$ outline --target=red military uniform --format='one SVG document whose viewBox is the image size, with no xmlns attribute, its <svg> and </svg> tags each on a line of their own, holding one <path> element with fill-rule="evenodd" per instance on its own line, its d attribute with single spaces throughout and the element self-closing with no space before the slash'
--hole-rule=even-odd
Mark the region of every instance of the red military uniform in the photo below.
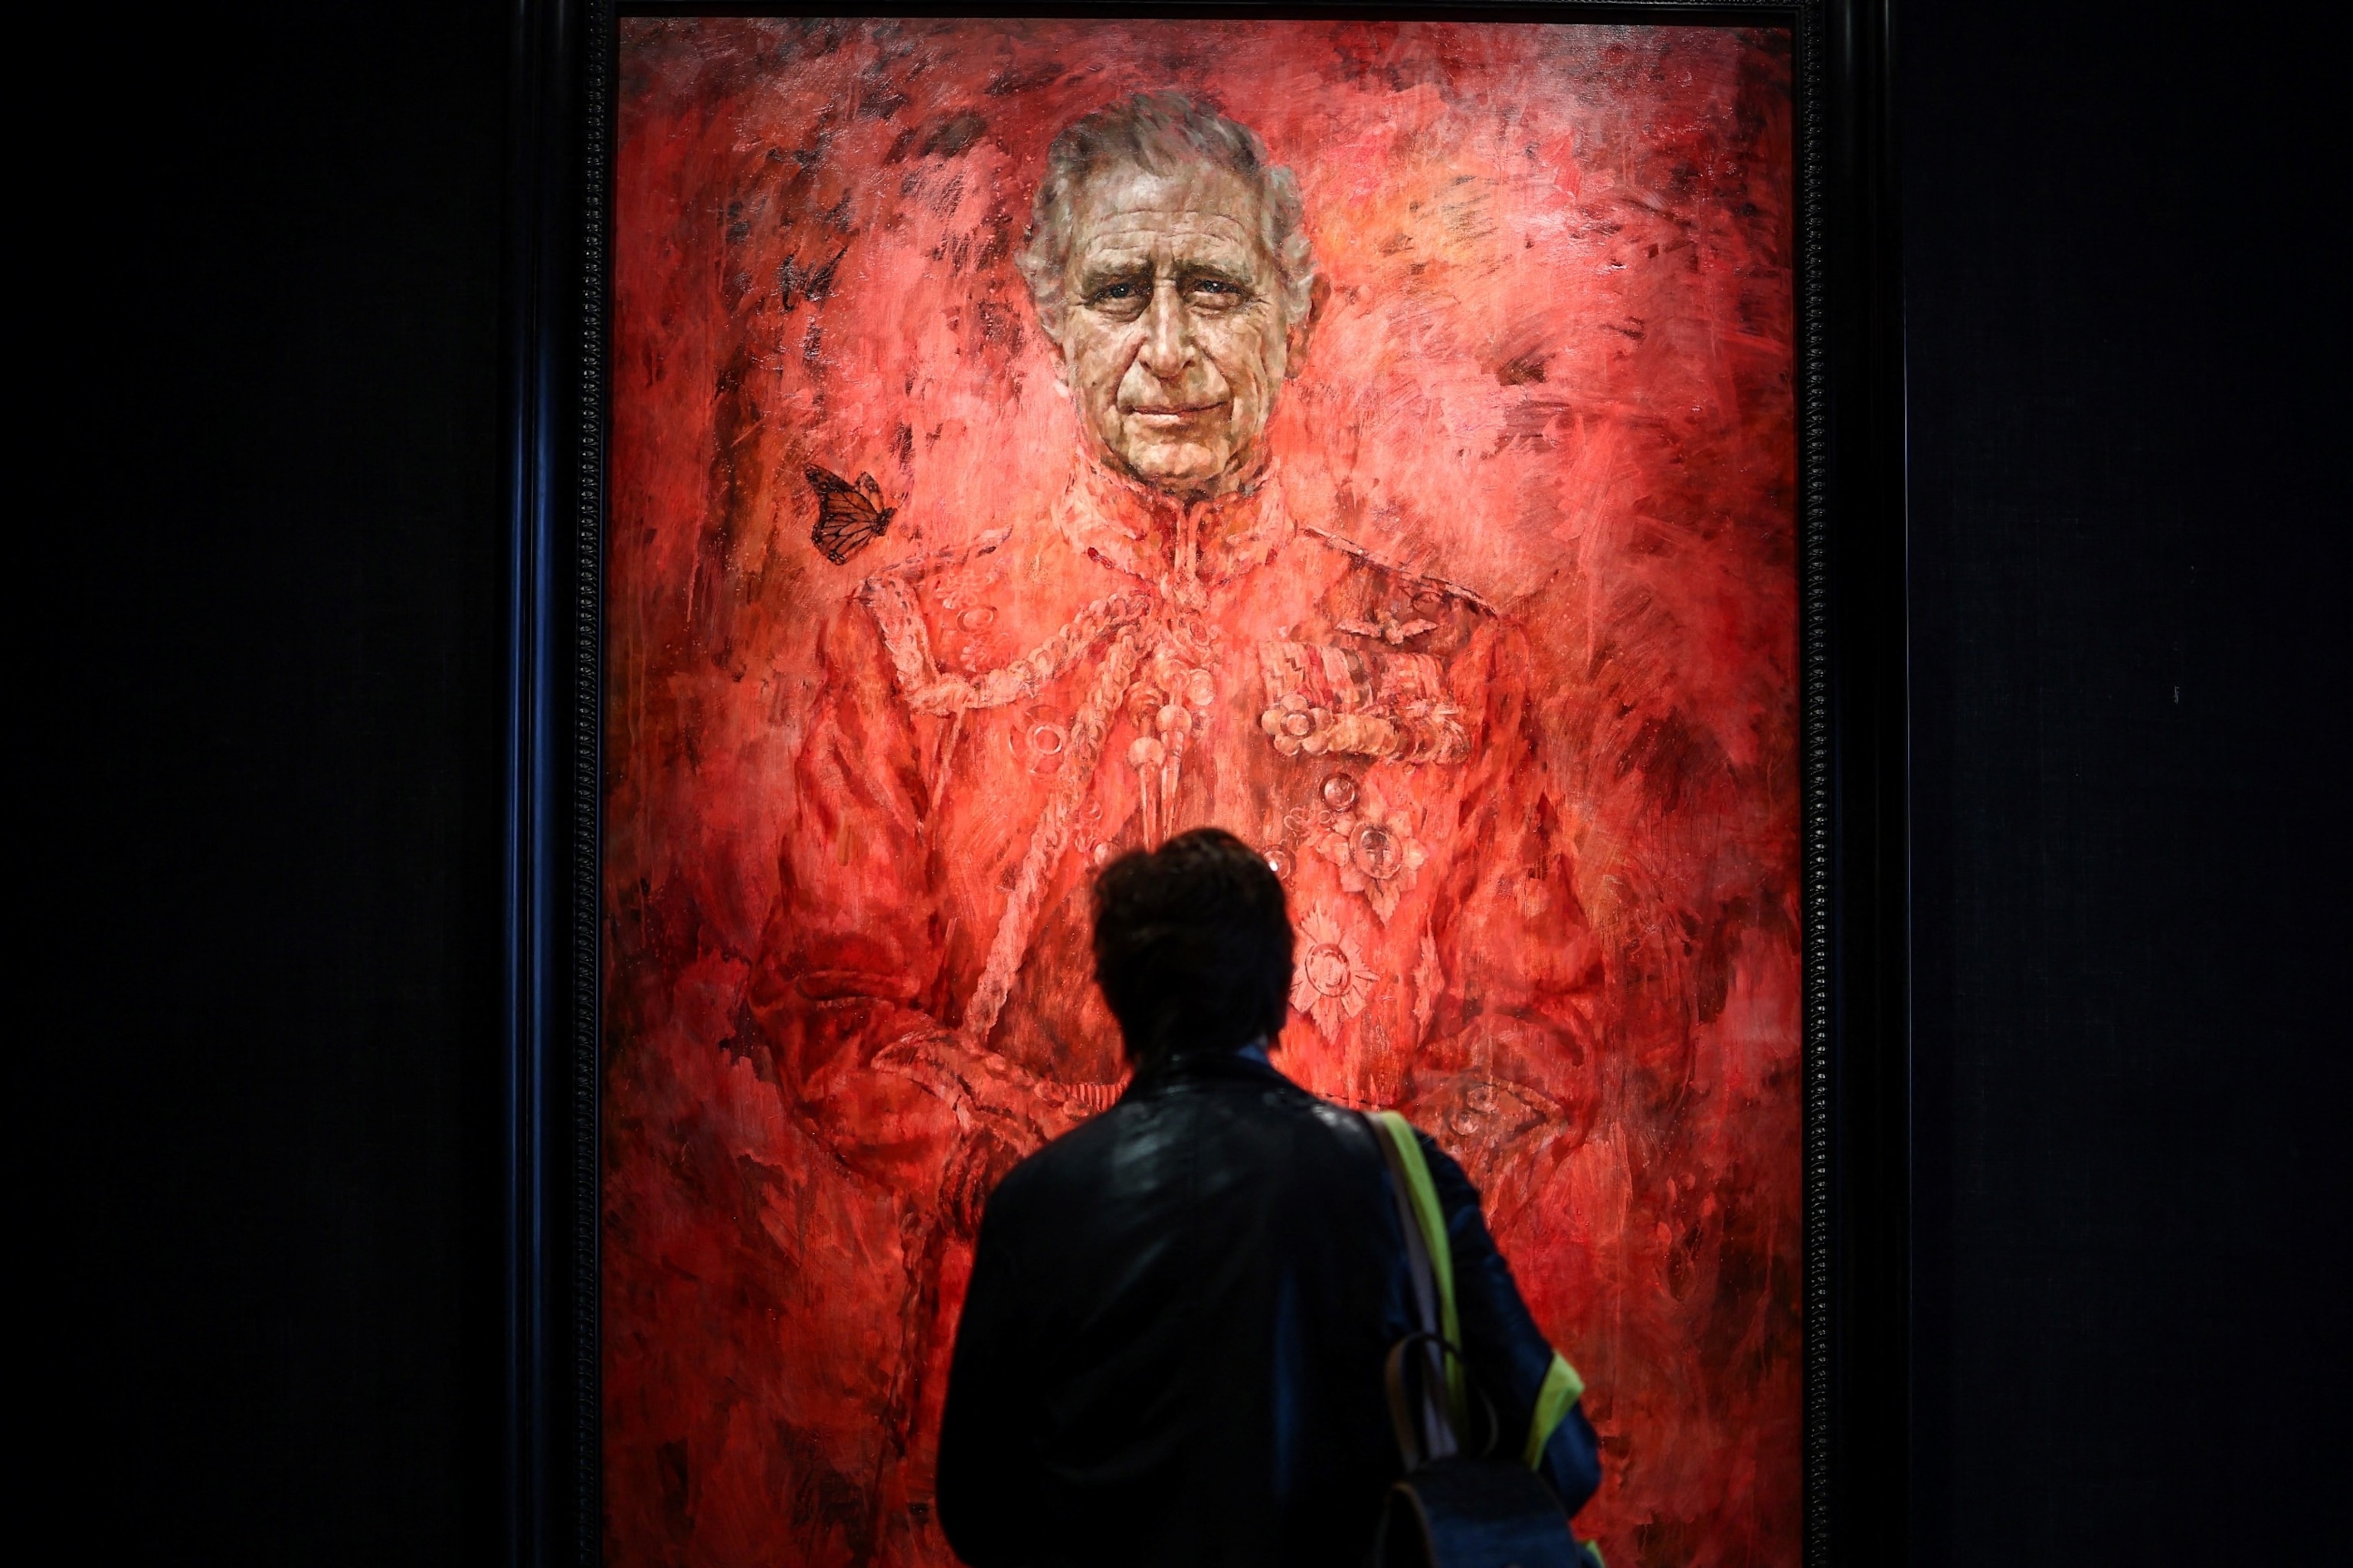
<svg viewBox="0 0 2353 1568">
<path fill-rule="evenodd" d="M 928 1498 L 929 1448 L 970 1224 L 993 1174 L 1116 1096 L 1124 1075 L 1117 1033 L 1092 982 L 1089 884 L 1098 865 L 1196 825 L 1220 825 L 1261 846 L 1286 883 L 1299 938 L 1293 1017 L 1277 1064 L 1308 1089 L 1348 1104 L 1400 1107 L 1456 1148 L 1475 1175 L 1504 1144 L 1540 1122 L 1580 1121 L 1599 954 L 1577 906 L 1552 802 L 1536 769 L 1530 651 L 1511 621 L 1462 587 L 1387 565 L 1312 521 L 1275 479 L 1221 500 L 1187 504 L 1090 468 L 1050 517 L 871 576 L 825 630 L 817 705 L 795 769 L 799 826 L 783 849 L 785 898 L 754 1001 L 807 1126 L 854 1185 L 895 1213 L 899 1244 L 836 1262 L 867 1305 L 837 1304 L 800 1330 L 824 1339 L 874 1325 L 845 1355 L 896 1359 L 875 1521 L 888 1535 Z M 843 1430 L 833 1441 L 863 1450 L 872 1437 Z"/>
</svg>

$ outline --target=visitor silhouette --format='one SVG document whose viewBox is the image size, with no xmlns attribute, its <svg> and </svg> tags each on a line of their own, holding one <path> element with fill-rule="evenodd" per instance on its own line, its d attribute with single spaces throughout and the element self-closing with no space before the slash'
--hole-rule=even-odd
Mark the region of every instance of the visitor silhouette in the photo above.
<svg viewBox="0 0 2353 1568">
<path fill-rule="evenodd" d="M 1384 1379 L 1391 1351 L 1425 1321 L 1382 1123 L 1300 1089 L 1273 1065 L 1292 988 L 1294 939 L 1282 885 L 1261 854 L 1227 832 L 1204 827 L 1113 861 L 1093 884 L 1095 971 L 1134 1075 L 1116 1105 L 1017 1164 L 987 1197 L 955 1345 L 939 1448 L 937 1509 L 952 1547 L 975 1568 L 1040 1564 L 1359 1564 L 1367 1559 L 1386 1494 L 1405 1472 Z M 1534 1323 L 1460 1166 L 1425 1135 L 1409 1135 L 1442 1228 L 1467 1407 L 1480 1412 L 1463 1438 L 1533 1472 L 1570 1514 L 1599 1483 L 1596 1437 L 1576 1400 L 1581 1386 Z"/>
</svg>

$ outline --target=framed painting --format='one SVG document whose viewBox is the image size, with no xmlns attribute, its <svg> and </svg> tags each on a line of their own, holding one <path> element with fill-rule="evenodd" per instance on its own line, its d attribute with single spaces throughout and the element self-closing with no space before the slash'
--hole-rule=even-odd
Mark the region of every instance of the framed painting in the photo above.
<svg viewBox="0 0 2353 1568">
<path fill-rule="evenodd" d="M 1112 855 L 1212 823 L 1255 844 L 1287 885 L 1301 955 L 1277 1065 L 1329 1101 L 1407 1113 L 1463 1161 L 1537 1320 L 1584 1372 L 1606 1482 L 1579 1521 L 1620 1567 L 1883 1561 L 1903 1547 L 1902 536 L 1878 22 L 1827 5 L 1113 8 L 863 17 L 546 3 L 517 11 L 511 293 L 515 524 L 512 842 L 513 1552 L 519 1562 L 944 1567 L 930 1489 L 948 1351 L 986 1194 L 1014 1161 L 1117 1100 L 1126 1072 L 1088 957 L 1089 879 Z"/>
</svg>

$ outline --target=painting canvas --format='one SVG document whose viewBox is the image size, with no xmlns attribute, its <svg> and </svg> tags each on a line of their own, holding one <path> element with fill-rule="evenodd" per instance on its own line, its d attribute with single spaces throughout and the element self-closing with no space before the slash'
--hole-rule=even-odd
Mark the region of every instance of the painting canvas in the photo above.
<svg viewBox="0 0 2353 1568">
<path fill-rule="evenodd" d="M 1463 1160 L 1537 1319 L 1586 1378 L 1606 1481 L 1578 1522 L 1616 1565 L 1795 1563 L 1799 1558 L 1801 1420 L 1798 610 L 1790 37 L 1776 28 L 1415 22 L 667 18 L 621 23 L 613 192 L 603 895 L 602 1426 L 606 1560 L 616 1564 L 938 1564 L 951 1561 L 929 1505 L 944 1371 L 978 1213 L 1012 1162 L 1115 1100 L 1124 1078 L 1115 1030 L 1089 978 L 1088 879 L 1110 856 L 1207 822 L 1240 833 L 1284 878 L 1301 943 L 1278 1067 L 1342 1105 L 1401 1109 Z M 1218 143 L 1224 164 L 1130 169 L 1130 207 L 1218 219 L 1121 226 L 1071 169 L 1145 123 Z"/>
</svg>

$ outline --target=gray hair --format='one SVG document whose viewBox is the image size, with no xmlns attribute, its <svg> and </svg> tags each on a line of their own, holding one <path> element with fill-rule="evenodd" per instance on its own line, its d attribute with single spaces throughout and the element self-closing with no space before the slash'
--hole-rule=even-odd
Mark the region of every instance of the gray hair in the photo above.
<svg viewBox="0 0 2353 1568">
<path fill-rule="evenodd" d="M 1278 268 L 1286 323 L 1297 323 L 1309 314 L 1315 267 L 1296 180 L 1289 168 L 1271 164 L 1265 144 L 1250 128 L 1173 92 L 1141 93 L 1095 111 L 1064 128 L 1049 148 L 1047 171 L 1036 193 L 1030 228 L 1017 261 L 1048 335 L 1060 339 L 1076 195 L 1088 179 L 1107 169 L 1129 166 L 1156 175 L 1171 175 L 1188 164 L 1206 163 L 1239 175 L 1258 193 L 1261 242 Z"/>
</svg>

